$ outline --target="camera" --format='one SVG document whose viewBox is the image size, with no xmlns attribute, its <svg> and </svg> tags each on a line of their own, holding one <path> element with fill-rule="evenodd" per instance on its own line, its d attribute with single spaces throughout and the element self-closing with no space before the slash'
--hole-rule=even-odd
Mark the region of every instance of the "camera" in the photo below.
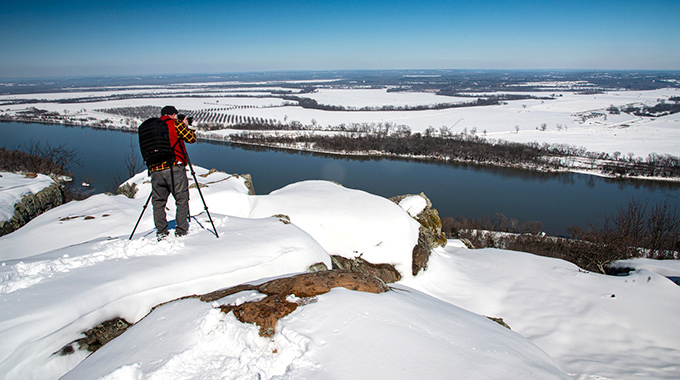
<svg viewBox="0 0 680 380">
<path fill-rule="evenodd" d="M 177 119 L 183 121 L 186 116 L 186 118 L 188 126 L 192 126 L 193 122 L 193 118 L 192 116 L 188 116 L 181 114 L 180 113 L 177 117 Z"/>
</svg>

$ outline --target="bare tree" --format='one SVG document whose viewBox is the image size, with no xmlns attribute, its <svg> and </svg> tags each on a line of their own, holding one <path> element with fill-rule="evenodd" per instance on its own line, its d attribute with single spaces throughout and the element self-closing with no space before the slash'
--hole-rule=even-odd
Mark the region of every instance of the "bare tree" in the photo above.
<svg viewBox="0 0 680 380">
<path fill-rule="evenodd" d="M 138 173 L 143 170 L 144 166 L 141 160 L 139 153 L 139 149 L 135 143 L 133 138 L 130 138 L 128 150 L 124 152 L 123 159 L 124 164 L 128 177 L 132 177 Z"/>
<path fill-rule="evenodd" d="M 680 221 L 677 214 L 677 207 L 671 207 L 667 198 L 663 203 L 656 206 L 652 209 L 647 217 L 646 223 L 647 229 L 647 239 L 645 246 L 648 250 L 650 257 L 661 259 L 673 259 L 677 258 L 677 252 L 680 248 Z"/>
<path fill-rule="evenodd" d="M 32 171 L 33 172 L 47 174 L 64 174 L 71 175 L 66 166 L 72 164 L 81 165 L 80 161 L 80 157 L 75 149 L 69 148 L 65 143 L 57 146 L 53 146 L 48 142 L 43 145 L 38 141 L 32 140 L 23 145 L 23 150 L 30 155 L 24 164 L 26 166 L 22 170 Z"/>
</svg>

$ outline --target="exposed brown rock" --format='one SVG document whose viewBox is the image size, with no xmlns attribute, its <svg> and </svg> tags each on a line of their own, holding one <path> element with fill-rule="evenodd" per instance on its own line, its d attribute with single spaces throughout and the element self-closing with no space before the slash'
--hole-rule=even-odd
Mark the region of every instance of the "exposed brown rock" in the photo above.
<svg viewBox="0 0 680 380">
<path fill-rule="evenodd" d="M 232 177 L 240 178 L 244 178 L 244 184 L 248 190 L 250 195 L 255 195 L 255 192 L 253 184 L 252 177 L 250 174 L 233 174 L 225 179 L 216 182 L 219 182 L 228 179 Z M 201 177 L 206 178 L 214 173 L 221 173 L 217 169 L 213 168 L 206 173 L 199 175 Z M 190 188 L 195 188 L 195 184 L 191 184 Z M 200 184 L 200 187 L 208 187 L 204 184 Z"/>
<path fill-rule="evenodd" d="M 258 290 L 258 286 L 254 285 L 244 284 L 225 289 L 223 289 L 197 296 L 201 301 L 206 302 L 212 302 L 230 295 L 238 293 L 243 291 L 254 290 Z"/>
<path fill-rule="evenodd" d="M 467 248 L 471 249 L 475 249 L 474 245 L 472 243 L 469 239 L 465 238 L 459 238 L 459 239 Z"/>
<path fill-rule="evenodd" d="M 278 320 L 294 311 L 299 304 L 287 301 L 285 295 L 277 295 L 275 296 L 269 296 L 259 301 L 249 302 L 236 306 L 224 305 L 219 307 L 223 312 L 227 313 L 231 311 L 238 320 L 244 323 L 257 324 L 260 328 L 260 336 L 272 336 L 275 331 L 275 326 Z"/>
<path fill-rule="evenodd" d="M 329 292 L 332 288 L 343 287 L 352 290 L 375 293 L 387 292 L 390 288 L 378 278 L 367 274 L 344 271 L 325 271 L 299 274 L 294 276 L 276 279 L 259 285 L 244 284 L 200 295 L 192 295 L 176 299 L 198 298 L 204 302 L 213 302 L 230 295 L 245 291 L 257 291 L 268 296 L 261 300 L 242 304 L 237 306 L 231 305 L 223 305 L 219 307 L 224 313 L 233 312 L 236 318 L 242 322 L 259 325 L 261 337 L 274 335 L 276 322 L 281 318 L 293 312 L 299 305 L 309 303 L 310 298 Z M 66 355 L 75 352 L 76 347 L 94 352 L 102 346 L 121 334 L 132 325 L 120 317 L 104 322 L 94 328 L 84 332 L 86 337 L 71 343 L 61 349 L 55 354 Z M 286 298 L 292 294 L 300 299 L 294 303 Z"/>
<path fill-rule="evenodd" d="M 334 287 L 344 287 L 351 290 L 375 293 L 387 292 L 390 288 L 382 281 L 376 277 L 361 273 L 334 270 L 300 274 L 290 277 L 273 280 L 260 285 L 242 285 L 198 296 L 202 301 L 211 302 L 232 294 L 249 290 L 256 290 L 266 295 L 264 299 L 235 306 L 231 305 L 224 305 L 219 308 L 226 313 L 233 312 L 235 317 L 242 322 L 255 324 L 260 326 L 260 336 L 270 336 L 274 334 L 276 322 L 296 309 L 300 303 L 308 303 L 307 299 L 329 292 Z M 298 302 L 291 302 L 286 298 L 292 294 L 304 300 Z"/>
<path fill-rule="evenodd" d="M 368 274 L 369 275 L 377 277 L 386 283 L 393 283 L 398 281 L 401 279 L 401 275 L 393 265 L 384 263 L 380 264 L 373 264 L 359 257 L 352 259 L 347 258 L 337 255 L 332 256 L 333 269 L 337 269 Z"/>
<path fill-rule="evenodd" d="M 390 198 L 390 200 L 398 204 L 404 199 L 411 196 L 421 196 L 426 202 L 426 208 L 414 218 L 421 224 L 419 231 L 419 236 L 417 245 L 413 248 L 412 255 L 412 275 L 416 275 L 422 270 L 426 270 L 430 254 L 432 249 L 445 246 L 447 242 L 446 236 L 442 231 L 442 227 L 441 220 L 436 209 L 432 208 L 432 203 L 424 193 L 414 195 L 403 195 Z"/>
<path fill-rule="evenodd" d="M 123 333 L 132 325 L 122 318 L 115 318 L 104 322 L 97 326 L 85 332 L 86 338 L 79 339 L 77 342 L 81 348 L 89 351 L 94 352 L 104 345 Z"/>
<path fill-rule="evenodd" d="M 487 315 L 487 318 L 497 323 L 506 328 L 511 330 L 510 326 L 505 323 L 503 319 L 504 318 L 488 317 Z"/>
<path fill-rule="evenodd" d="M 293 294 L 299 297 L 311 297 L 325 293 L 336 287 L 344 287 L 350 290 L 360 291 L 374 293 L 380 293 L 390 290 L 385 283 L 376 277 L 360 273 L 345 271 L 326 271 L 322 272 L 305 273 L 290 277 L 277 279 L 266 283 L 260 286 L 258 290 L 263 294 L 272 295 L 289 295 Z"/>
<path fill-rule="evenodd" d="M 286 224 L 290 224 L 291 222 L 290 218 L 288 215 L 282 214 L 276 214 L 271 217 L 278 218 L 282 223 Z"/>
<path fill-rule="evenodd" d="M 123 318 L 113 318 L 102 323 L 95 327 L 84 332 L 85 338 L 82 338 L 68 344 L 55 353 L 58 355 L 68 355 L 74 353 L 78 349 L 94 352 L 118 336 L 124 333 L 132 325 Z"/>
<path fill-rule="evenodd" d="M 310 266 L 308 270 L 311 272 L 328 271 L 326 270 L 330 270 L 324 262 L 319 262 Z"/>
<path fill-rule="evenodd" d="M 249 195 L 256 195 L 252 179 L 252 176 L 249 174 L 241 174 L 240 176 L 244 178 L 245 179 L 245 183 L 244 183 L 246 187 L 249 191 Z"/>
<path fill-rule="evenodd" d="M 414 247 L 412 253 L 412 275 L 416 275 L 422 270 L 426 269 L 429 259 L 430 254 L 433 247 L 432 242 L 433 240 L 431 232 L 421 226 L 419 231 L 419 235 L 418 242 Z"/>
<path fill-rule="evenodd" d="M 442 224 L 437 210 L 432 208 L 428 208 L 422 212 L 418 215 L 417 219 L 421 225 L 427 229 L 432 232 L 433 238 L 435 243 L 437 247 L 442 247 L 446 245 L 447 241 L 446 235 L 442 231 Z"/>
<path fill-rule="evenodd" d="M 214 173 L 218 173 L 220 171 L 216 170 L 218 169 L 212 168 L 206 173 L 198 175 L 199 176 L 205 178 L 206 178 L 212 174 Z"/>
</svg>

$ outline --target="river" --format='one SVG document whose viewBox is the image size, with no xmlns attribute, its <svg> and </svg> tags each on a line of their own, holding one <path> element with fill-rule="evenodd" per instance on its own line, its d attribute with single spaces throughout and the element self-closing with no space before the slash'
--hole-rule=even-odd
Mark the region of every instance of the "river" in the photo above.
<svg viewBox="0 0 680 380">
<path fill-rule="evenodd" d="M 616 180 L 581 174 L 567 173 L 540 173 L 518 170 L 458 164 L 425 162 L 416 160 L 348 157 L 272 149 L 247 147 L 218 143 L 200 142 L 187 147 L 193 165 L 239 174 L 248 173 L 252 175 L 256 192 L 263 195 L 297 181 L 317 179 L 333 180 L 347 187 L 364 190 L 384 197 L 423 192 L 430 198 L 441 216 L 476 218 L 487 216 L 493 219 L 498 212 L 521 222 L 532 220 L 541 221 L 547 234 L 566 236 L 568 227 L 575 225 L 583 227 L 601 222 L 606 214 L 611 215 L 634 198 L 656 205 L 668 199 L 672 206 L 680 206 L 680 184 L 633 180 Z M 80 184 L 89 177 L 93 186 L 81 188 L 87 193 L 112 191 L 118 184 L 117 179 L 127 179 L 123 156 L 125 152 L 137 152 L 137 135 L 125 132 L 66 126 L 14 123 L 0 123 L 1 148 L 20 149 L 31 142 L 48 143 L 54 146 L 64 144 L 76 150 L 80 157 L 81 166 L 72 165 L 68 168 L 74 173 L 74 184 Z"/>
</svg>

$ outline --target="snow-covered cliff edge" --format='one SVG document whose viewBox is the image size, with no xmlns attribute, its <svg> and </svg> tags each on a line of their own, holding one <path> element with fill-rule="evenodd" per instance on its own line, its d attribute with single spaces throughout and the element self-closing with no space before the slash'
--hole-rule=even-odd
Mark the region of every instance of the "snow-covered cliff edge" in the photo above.
<svg viewBox="0 0 680 380">
<path fill-rule="evenodd" d="M 489 249 L 471 251 L 455 240 L 435 250 L 426 269 L 414 276 L 411 272 L 412 254 L 421 226 L 410 214 L 414 203 L 406 202 L 401 207 L 390 200 L 321 180 L 296 183 L 266 195 L 250 195 L 243 177 L 196 168 L 202 191 L 220 237 L 215 237 L 196 190 L 191 190 L 192 219 L 188 236 L 156 241 L 150 212 L 144 215 L 133 240 L 127 240 L 151 188 L 144 172 L 128 180 L 139 189 L 134 199 L 101 194 L 49 210 L 20 229 L 0 238 L 0 371 L 6 379 L 195 379 L 403 378 L 530 379 L 604 378 L 631 379 L 643 376 L 669 380 L 677 374 L 680 355 L 680 338 L 674 326 L 680 307 L 680 287 L 651 270 L 643 269 L 627 277 L 610 277 L 584 272 L 564 261 L 515 252 Z M 208 303 L 185 297 L 243 284 L 254 284 L 307 271 L 310 266 L 321 262 L 330 268 L 332 255 L 391 264 L 402 272 L 402 281 L 391 285 L 391 291 L 373 295 L 341 288 L 304 300 L 295 311 L 279 320 L 273 337 L 261 337 L 257 326 L 243 323 L 219 308 L 263 298 L 259 291 L 245 290 Z M 61 356 L 64 347 L 83 337 L 83 332 L 117 316 L 136 325 L 90 356 L 85 350 Z M 513 330 L 508 330 L 484 316 L 503 317 Z M 170 201 L 168 215 L 175 215 Z"/>
</svg>

